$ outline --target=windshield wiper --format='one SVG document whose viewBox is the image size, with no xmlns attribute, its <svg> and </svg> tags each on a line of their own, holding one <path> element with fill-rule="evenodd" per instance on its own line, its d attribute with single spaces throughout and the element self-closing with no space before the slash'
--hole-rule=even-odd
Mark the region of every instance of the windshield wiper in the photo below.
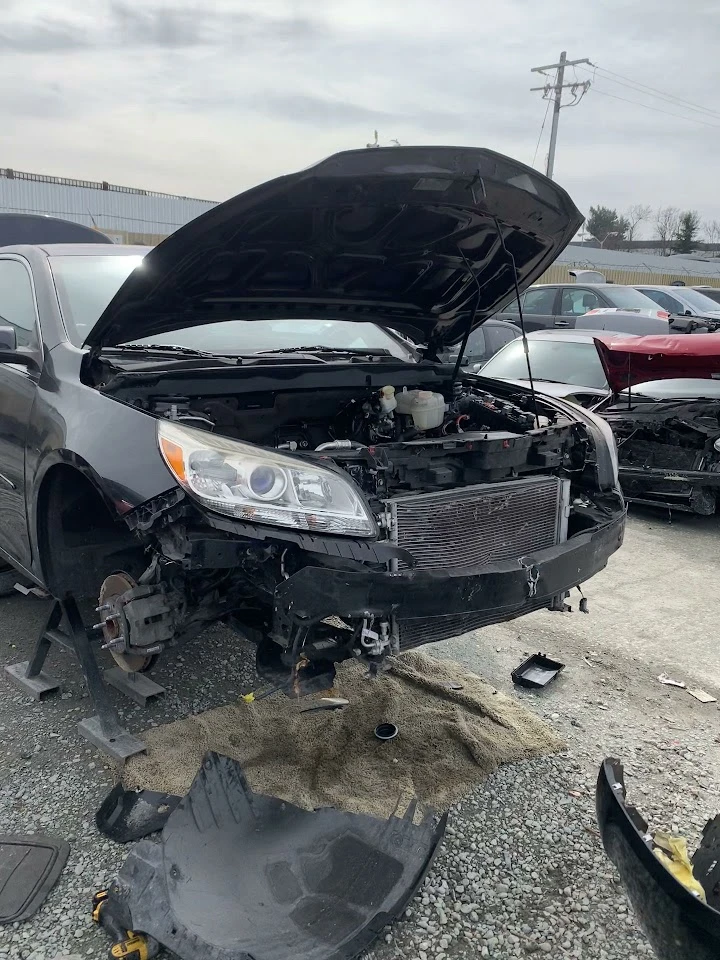
<svg viewBox="0 0 720 960">
<path fill-rule="evenodd" d="M 311 354 L 316 353 L 356 356 L 365 356 L 392 357 L 391 352 L 385 348 L 370 349 L 368 348 L 354 348 L 332 347 L 324 345 L 315 345 L 313 346 L 296 346 L 284 348 L 277 348 L 255 352 L 252 356 L 278 355 L 294 353 L 306 353 Z"/>
<path fill-rule="evenodd" d="M 150 344 L 120 344 L 112 347 L 104 348 L 105 350 L 130 351 L 149 353 L 173 353 L 186 356 L 199 357 L 208 359 L 225 360 L 232 362 L 237 362 L 241 357 L 234 355 L 214 353 L 176 345 Z"/>
</svg>

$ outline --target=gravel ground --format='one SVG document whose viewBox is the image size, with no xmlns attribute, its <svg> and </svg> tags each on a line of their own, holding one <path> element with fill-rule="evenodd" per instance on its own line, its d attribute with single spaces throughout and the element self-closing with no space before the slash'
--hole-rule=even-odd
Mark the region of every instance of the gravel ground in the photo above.
<svg viewBox="0 0 720 960">
<path fill-rule="evenodd" d="M 669 526 L 662 517 L 642 513 L 631 518 L 624 549 L 586 589 L 592 614 L 538 614 L 436 646 L 432 654 L 460 660 L 508 692 L 510 671 L 527 654 L 540 649 L 568 665 L 548 691 L 517 693 L 567 739 L 567 753 L 502 768 L 453 811 L 445 845 L 424 887 L 403 918 L 390 929 L 369 955 L 377 960 L 452 960 L 474 957 L 505 958 L 548 955 L 589 960 L 636 960 L 651 954 L 599 843 L 594 816 L 594 787 L 600 760 L 611 754 L 624 760 L 630 796 L 654 827 L 678 830 L 694 845 L 706 819 L 720 810 L 717 704 L 699 704 L 684 691 L 661 686 L 656 678 L 663 670 L 720 697 L 720 678 L 711 624 L 716 621 L 716 592 L 720 563 L 717 548 L 720 520 L 682 517 Z M 106 957 L 109 943 L 89 919 L 89 896 L 111 879 L 127 850 L 102 838 L 94 828 L 94 811 L 116 779 L 117 769 L 77 736 L 74 723 L 89 713 L 89 702 L 69 659 L 55 652 L 50 669 L 63 680 L 63 695 L 40 705 L 22 696 L 0 676 L 0 832 L 47 832 L 70 840 L 72 851 L 65 873 L 39 914 L 21 926 L 0 928 L 0 960 L 54 960 L 55 956 Z M 221 704 L 254 684 L 249 646 L 219 627 L 158 666 L 153 675 L 169 689 L 166 697 L 145 711 L 117 699 L 127 724 L 133 731 Z M 0 601 L 0 664 L 27 658 L 31 641 L 46 614 L 46 603 L 21 597 Z"/>
</svg>

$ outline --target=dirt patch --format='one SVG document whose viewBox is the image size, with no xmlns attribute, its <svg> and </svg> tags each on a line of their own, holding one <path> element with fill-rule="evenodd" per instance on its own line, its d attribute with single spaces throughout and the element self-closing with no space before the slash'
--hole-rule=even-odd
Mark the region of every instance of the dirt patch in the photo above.
<svg viewBox="0 0 720 960">
<path fill-rule="evenodd" d="M 460 800 L 501 764 L 559 751 L 565 745 L 553 730 L 521 704 L 454 662 L 437 660 L 417 651 L 392 660 L 388 674 L 370 681 L 363 667 L 354 660 L 339 667 L 334 693 L 351 701 L 342 711 L 301 713 L 314 702 L 310 699 L 293 701 L 281 694 L 250 704 L 241 701 L 144 732 L 148 753 L 128 760 L 123 777 L 124 785 L 185 795 L 205 753 L 211 749 L 240 761 L 254 791 L 274 795 L 308 809 L 326 806 L 383 817 L 402 810 L 413 797 L 439 811 Z M 374 737 L 375 726 L 387 720 L 399 726 L 399 737 L 383 744 Z"/>
</svg>

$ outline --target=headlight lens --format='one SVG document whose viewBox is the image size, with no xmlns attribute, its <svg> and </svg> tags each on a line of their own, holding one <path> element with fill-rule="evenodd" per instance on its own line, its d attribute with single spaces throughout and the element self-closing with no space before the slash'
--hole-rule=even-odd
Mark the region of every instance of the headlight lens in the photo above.
<svg viewBox="0 0 720 960">
<path fill-rule="evenodd" d="M 241 520 L 321 533 L 367 537 L 377 535 L 376 523 L 359 493 L 350 481 L 319 465 L 202 431 L 161 420 L 158 424 L 158 443 L 165 463 L 183 488 L 210 509 Z"/>
<path fill-rule="evenodd" d="M 713 445 L 715 450 L 720 453 L 720 437 L 719 439 L 715 440 Z"/>
</svg>

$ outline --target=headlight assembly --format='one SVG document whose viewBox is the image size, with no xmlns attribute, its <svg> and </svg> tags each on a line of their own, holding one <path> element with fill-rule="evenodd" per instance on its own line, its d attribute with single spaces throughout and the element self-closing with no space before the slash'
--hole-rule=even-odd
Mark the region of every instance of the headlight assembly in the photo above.
<svg viewBox="0 0 720 960">
<path fill-rule="evenodd" d="M 160 420 L 157 426 L 159 447 L 166 464 L 181 486 L 208 509 L 242 520 L 319 533 L 366 537 L 377 535 L 376 523 L 359 493 L 349 480 L 320 465 L 199 430 Z"/>
</svg>

